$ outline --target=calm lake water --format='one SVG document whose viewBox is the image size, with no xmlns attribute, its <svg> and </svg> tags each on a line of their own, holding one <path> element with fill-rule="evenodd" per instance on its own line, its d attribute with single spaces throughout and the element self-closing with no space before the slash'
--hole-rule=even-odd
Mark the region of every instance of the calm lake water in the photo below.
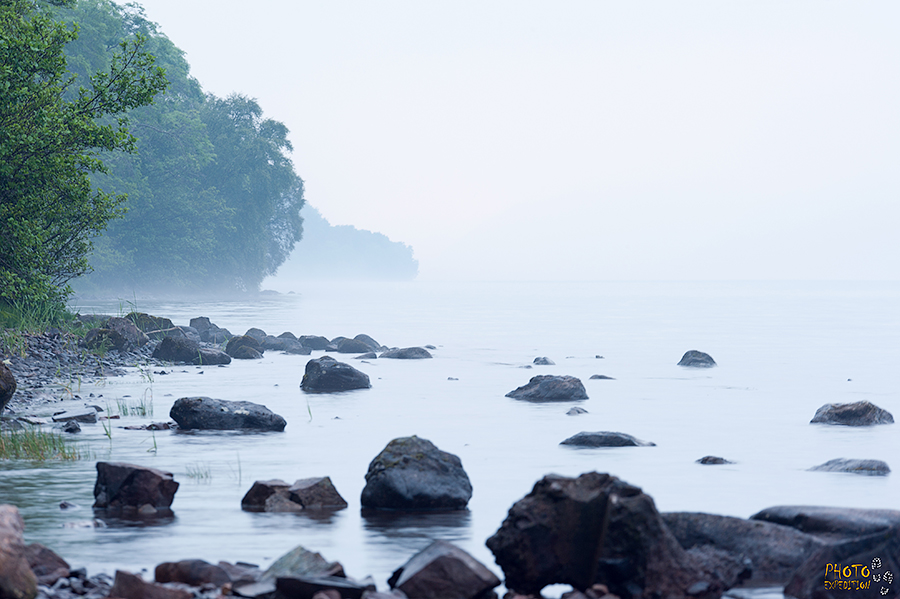
<svg viewBox="0 0 900 599">
<path fill-rule="evenodd" d="M 763 508 L 784 503 L 900 509 L 900 484 L 896 476 L 876 477 L 806 471 L 832 458 L 875 458 L 900 468 L 900 438 L 896 424 L 861 429 L 808 424 L 817 408 L 826 403 L 868 400 L 900 417 L 900 283 L 428 283 L 397 284 L 311 284 L 290 295 L 267 297 L 255 303 L 138 301 L 136 309 L 171 318 L 179 325 L 201 315 L 239 335 L 254 325 L 275 336 L 283 332 L 351 337 L 364 332 L 387 346 L 435 345 L 434 360 L 345 360 L 369 374 L 373 388 L 339 394 L 307 395 L 298 388 L 308 357 L 268 352 L 261 361 L 235 361 L 227 367 L 165 367 L 166 375 L 135 371 L 100 386 L 74 384 L 73 392 L 116 413 L 118 403 L 152 399 L 153 417 L 123 416 L 108 439 L 100 425 L 84 425 L 78 441 L 99 460 L 129 461 L 173 472 L 181 486 L 173 504 L 175 519 L 152 527 L 64 528 L 64 523 L 91 519 L 96 460 L 61 464 L 1 463 L 2 501 L 18 505 L 26 521 L 26 540 L 42 542 L 88 572 L 151 569 L 161 562 L 191 558 L 254 562 L 264 566 L 299 544 L 343 563 L 350 576 L 373 575 L 381 588 L 392 571 L 435 538 L 455 542 L 502 576 L 484 542 L 499 526 L 510 506 L 546 473 L 608 472 L 645 489 L 661 511 L 700 511 L 746 517 Z M 368 463 L 392 438 L 416 434 L 459 456 L 475 488 L 468 511 L 452 514 L 361 514 L 359 499 Z M 120 426 L 166 420 L 176 398 L 193 395 L 260 402 L 287 419 L 286 432 L 259 434 L 125 431 Z M 327 474 L 351 506 L 327 515 L 243 513 L 239 502 L 255 480 L 278 478 L 288 481 Z M 503 397 L 538 373 L 575 375 L 585 383 L 590 400 L 532 405 Z M 620 431 L 657 443 L 656 447 L 576 450 L 558 443 L 579 431 Z M 710 353 L 720 365 L 713 369 L 685 369 L 675 365 L 690 348 Z M 80 311 L 118 313 L 129 305 L 81 301 Z M 727 466 L 700 466 L 694 461 L 710 453 L 737 462 Z M 525 369 L 537 355 L 550 357 L 557 365 Z M 575 404 L 590 412 L 577 418 L 565 414 Z M 81 507 L 62 512 L 60 500 L 72 501 Z M 616 380 L 587 380 L 596 373 Z"/>
</svg>

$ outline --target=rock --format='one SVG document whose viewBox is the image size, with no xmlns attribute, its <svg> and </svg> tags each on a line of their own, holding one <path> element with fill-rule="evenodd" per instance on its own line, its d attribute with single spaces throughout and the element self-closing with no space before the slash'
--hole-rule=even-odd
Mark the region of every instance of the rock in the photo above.
<svg viewBox="0 0 900 599">
<path fill-rule="evenodd" d="M 91 351 L 104 352 L 113 349 L 123 351 L 126 345 L 126 341 L 124 337 L 116 331 L 106 328 L 97 328 L 89 330 L 84 338 L 84 346 Z"/>
<path fill-rule="evenodd" d="M 74 420 L 70 420 L 62 424 L 57 425 L 63 432 L 73 434 L 81 432 L 81 428 L 77 421 Z"/>
<path fill-rule="evenodd" d="M 255 582 L 260 578 L 261 572 L 257 565 L 240 562 L 233 564 L 226 561 L 219 561 L 218 566 L 224 570 L 233 583 L 246 582 Z"/>
<path fill-rule="evenodd" d="M 370 463 L 366 477 L 366 484 L 362 492 L 361 501 L 363 507 L 401 510 L 464 509 L 472 495 L 472 486 L 459 458 L 452 454 L 440 450 L 427 440 L 412 436 L 394 439 Z"/>
<path fill-rule="evenodd" d="M 400 568 L 395 571 L 388 581 L 389 586 L 400 590 L 408 597 L 418 598 L 465 599 L 475 599 L 500 584 L 500 580 L 489 570 L 465 551 L 448 542 L 437 540 L 415 555 Z"/>
<path fill-rule="evenodd" d="M 152 331 L 157 331 L 167 329 L 171 329 L 175 326 L 171 320 L 167 318 L 154 316 L 144 313 L 136 312 L 132 311 L 124 317 L 130 321 L 141 331 L 145 333 Z M 206 323 L 210 322 L 206 318 Z"/>
<path fill-rule="evenodd" d="M 187 430 L 193 429 L 210 430 L 231 430 L 246 429 L 282 432 L 287 424 L 283 418 L 262 405 L 244 401 L 229 401 L 207 397 L 185 397 L 175 401 L 168 415 L 176 421 L 180 429 Z"/>
<path fill-rule="evenodd" d="M 318 577 L 343 575 L 343 568 L 340 563 L 326 561 L 321 554 L 312 552 L 301 546 L 298 546 L 276 560 L 260 577 L 260 581 L 274 581 L 279 578 L 286 577 Z"/>
<path fill-rule="evenodd" d="M 536 483 L 530 494 L 514 504 L 500 529 L 486 543 L 506 576 L 506 587 L 522 594 L 537 595 L 548 584 L 568 584 L 583 592 L 596 583 L 606 585 L 611 593 L 632 599 L 658 597 L 687 597 L 689 590 L 710 599 L 720 596 L 727 584 L 706 568 L 705 556 L 693 555 L 684 550 L 666 526 L 650 498 L 639 489 L 607 474 L 590 472 L 576 478 L 548 475 Z"/>
<path fill-rule="evenodd" d="M 397 349 L 393 349 L 386 351 L 380 355 L 380 358 L 401 359 L 425 359 L 432 358 L 432 355 L 425 349 L 421 347 L 408 347 L 410 348 Z"/>
<path fill-rule="evenodd" d="M 276 596 L 276 586 L 274 581 L 256 582 L 251 582 L 253 581 L 240 584 L 234 584 L 232 588 L 232 595 L 252 599 L 274 599 Z"/>
<path fill-rule="evenodd" d="M 780 524 L 791 527 L 826 540 L 845 539 L 873 535 L 882 535 L 893 529 L 900 529 L 900 510 L 874 509 L 862 509 L 810 506 L 775 506 L 763 510 L 752 516 L 751 519 Z"/>
<path fill-rule="evenodd" d="M 0 505 L 0 597 L 20 599 L 33 599 L 37 593 L 37 579 L 29 564 L 23 539 L 24 529 L 24 522 L 17 508 L 11 505 Z"/>
<path fill-rule="evenodd" d="M 233 357 L 237 357 L 236 354 L 237 350 L 242 347 L 249 347 L 260 353 L 263 349 L 258 340 L 251 336 L 243 336 L 233 337 L 228 342 L 225 350 L 227 354 Z"/>
<path fill-rule="evenodd" d="M 157 584 L 146 582 L 138 575 L 116 570 L 114 582 L 108 596 L 113 597 L 132 599 L 193 599 L 193 593 L 186 590 L 170 588 Z"/>
<path fill-rule="evenodd" d="M 319 477 L 298 480 L 292 486 L 279 479 L 275 479 L 264 481 L 256 481 L 241 501 L 241 508 L 248 511 L 282 512 L 286 511 L 293 512 L 301 511 L 305 509 L 343 509 L 348 506 L 347 502 L 343 499 L 334 487 L 329 477 Z"/>
<path fill-rule="evenodd" d="M 66 561 L 50 549 L 38 543 L 33 543 L 25 547 L 24 552 L 30 568 L 36 577 L 38 584 L 48 586 L 52 586 L 55 582 L 61 578 L 68 578 L 70 575 L 70 566 Z"/>
<path fill-rule="evenodd" d="M 196 329 L 200 336 L 202 342 L 217 343 L 223 343 L 234 336 L 226 329 L 221 328 L 214 324 L 206 317 L 191 318 L 190 327 Z"/>
<path fill-rule="evenodd" d="M 301 388 L 308 392 L 333 392 L 371 388 L 369 376 L 347 364 L 335 360 L 329 356 L 323 356 L 322 358 L 309 360 L 306 365 L 305 373 L 301 382 Z"/>
<path fill-rule="evenodd" d="M 370 352 L 372 349 L 370 345 L 356 339 L 350 339 L 344 338 L 335 344 L 337 353 L 363 353 Z"/>
<path fill-rule="evenodd" d="M 885 410 L 867 401 L 841 404 L 826 404 L 819 408 L 810 423 L 818 423 L 853 426 L 868 426 L 880 424 L 889 424 L 894 422 L 893 416 Z"/>
<path fill-rule="evenodd" d="M 277 337 L 287 339 L 298 341 L 298 338 L 292 333 L 288 331 L 284 332 Z"/>
<path fill-rule="evenodd" d="M 625 433 L 604 431 L 596 432 L 581 432 L 561 442 L 560 445 L 569 445 L 581 447 L 632 447 L 655 446 L 655 443 L 643 441 Z"/>
<path fill-rule="evenodd" d="M 12 398 L 15 393 L 17 388 L 17 384 L 14 376 L 6 364 L 0 359 L 0 413 L 2 411 Z"/>
<path fill-rule="evenodd" d="M 752 572 L 749 581 L 755 586 L 772 586 L 785 584 L 797 568 L 813 553 L 824 545 L 824 541 L 784 525 L 725 516 L 700 513 L 676 512 L 661 514 L 665 524 L 684 549 L 688 550 L 700 547 L 711 547 L 729 553 L 737 559 L 749 559 Z"/>
<path fill-rule="evenodd" d="M 881 476 L 886 476 L 891 471 L 887 463 L 881 460 L 865 459 L 846 459 L 841 458 L 831 460 L 818 466 L 809 469 L 813 471 L 839 472 Z"/>
<path fill-rule="evenodd" d="M 328 576 L 320 577 L 288 577 L 278 578 L 276 582 L 277 596 L 294 599 L 360 599 L 362 595 L 369 587 L 356 582 L 344 577 Z"/>
<path fill-rule="evenodd" d="M 199 559 L 192 559 L 176 562 L 164 562 L 155 567 L 155 580 L 159 583 L 176 582 L 194 586 L 199 586 L 205 584 L 212 584 L 218 587 L 231 582 L 231 578 L 223 568 Z"/>
<path fill-rule="evenodd" d="M 175 328 L 181 331 L 185 337 L 198 343 L 202 341 L 198 331 L 194 328 L 186 325 L 176 326 Z"/>
<path fill-rule="evenodd" d="M 123 318 L 113 317 L 107 321 L 105 328 L 116 332 L 122 340 L 121 346 L 116 345 L 116 349 L 120 351 L 134 351 L 149 342 L 149 338 L 130 320 Z"/>
<path fill-rule="evenodd" d="M 616 380 L 612 377 L 606 376 L 607 375 L 594 374 L 589 377 L 590 380 Z"/>
<path fill-rule="evenodd" d="M 297 480 L 289 489 L 290 500 L 301 505 L 306 509 L 342 509 L 348 506 L 347 502 L 338 493 L 329 477 L 316 477 Z"/>
<path fill-rule="evenodd" d="M 264 350 L 283 351 L 287 348 L 295 344 L 300 347 L 303 347 L 299 342 L 294 339 L 283 337 L 277 337 L 268 335 L 262 340 L 261 344 Z"/>
<path fill-rule="evenodd" d="M 368 352 L 354 357 L 354 359 L 367 360 L 377 359 L 377 354 L 373 352 Z"/>
<path fill-rule="evenodd" d="M 256 340 L 261 345 L 263 341 L 268 335 L 262 330 L 258 328 L 251 328 L 243 335 L 246 336 L 251 337 Z"/>
<path fill-rule="evenodd" d="M 721 457 L 708 455 L 696 460 L 696 463 L 706 465 L 720 465 L 731 464 L 735 463 Z"/>
<path fill-rule="evenodd" d="M 97 412 L 92 408 L 85 408 L 87 409 L 68 411 L 53 416 L 52 418 L 53 422 L 64 422 L 73 421 L 87 423 L 97 423 Z"/>
<path fill-rule="evenodd" d="M 862 596 L 867 597 L 896 596 L 897 582 L 894 578 L 900 570 L 900 528 L 895 527 L 882 534 L 871 535 L 826 545 L 813 554 L 797 569 L 784 589 L 784 595 L 800 599 L 815 599 Z"/>
<path fill-rule="evenodd" d="M 582 382 L 578 378 L 570 376 L 538 375 L 530 379 L 529 383 L 506 394 L 506 397 L 529 401 L 567 401 L 589 399 Z"/>
<path fill-rule="evenodd" d="M 243 345 L 238 347 L 233 351 L 232 356 L 236 359 L 260 359 L 264 356 L 259 351 L 253 348 L 246 345 Z"/>
<path fill-rule="evenodd" d="M 196 358 L 201 355 L 199 344 L 184 337 L 165 337 L 159 344 L 153 352 L 152 357 L 156 359 L 174 362 L 184 362 L 191 363 Z"/>
<path fill-rule="evenodd" d="M 298 339 L 304 347 L 307 347 L 312 350 L 320 351 L 326 349 L 330 342 L 327 338 L 320 336 L 311 336 L 305 335 L 298 338 Z"/>
<path fill-rule="evenodd" d="M 533 361 L 533 365 L 556 365 L 553 361 L 547 357 L 536 357 Z"/>
<path fill-rule="evenodd" d="M 579 415 L 588 413 L 589 412 L 585 409 L 580 407 L 572 407 L 565 413 L 568 415 Z"/>
<path fill-rule="evenodd" d="M 220 350 L 212 348 L 201 347 L 198 351 L 198 355 L 192 360 L 192 363 L 198 365 L 226 365 L 231 363 L 232 358 L 226 353 Z"/>
<path fill-rule="evenodd" d="M 359 334 L 354 337 L 355 341 L 361 342 L 368 346 L 368 351 L 378 352 L 382 350 L 384 347 L 371 337 L 365 334 Z"/>
<path fill-rule="evenodd" d="M 302 355 L 311 355 L 311 349 L 302 345 L 299 341 L 289 340 L 290 342 L 286 344 L 282 351 L 289 354 Z"/>
<path fill-rule="evenodd" d="M 713 367 L 717 365 L 713 358 L 708 354 L 695 350 L 688 350 L 683 356 L 677 365 L 687 367 Z"/>
<path fill-rule="evenodd" d="M 96 466 L 98 474 L 94 490 L 95 502 L 92 507 L 96 508 L 134 512 L 145 506 L 168 509 L 171 505 L 179 485 L 170 473 L 151 468 L 120 462 L 97 462 Z"/>
</svg>

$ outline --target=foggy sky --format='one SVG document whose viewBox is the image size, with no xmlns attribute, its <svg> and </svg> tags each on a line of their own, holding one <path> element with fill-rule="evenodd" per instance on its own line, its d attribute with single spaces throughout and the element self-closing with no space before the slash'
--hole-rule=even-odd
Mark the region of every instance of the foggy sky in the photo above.
<svg viewBox="0 0 900 599">
<path fill-rule="evenodd" d="M 888 1 L 621 2 L 434 1 L 312 2 L 293 0 L 142 0 L 147 15 L 183 50 L 203 88 L 219 95 L 240 92 L 258 99 L 267 116 L 284 122 L 291 131 L 295 164 L 307 187 L 307 198 L 331 222 L 377 231 L 413 246 L 424 279 L 900 279 L 897 233 L 900 142 L 900 36 L 896 35 L 900 6 Z"/>
</svg>

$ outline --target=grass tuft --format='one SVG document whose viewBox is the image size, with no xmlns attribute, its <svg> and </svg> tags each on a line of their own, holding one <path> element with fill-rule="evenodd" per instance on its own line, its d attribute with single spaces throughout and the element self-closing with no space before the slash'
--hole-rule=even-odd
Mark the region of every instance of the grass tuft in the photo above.
<svg viewBox="0 0 900 599">
<path fill-rule="evenodd" d="M 57 433 L 45 432 L 38 427 L 27 427 L 21 430 L 5 431 L 0 432 L 0 460 L 22 459 L 39 461 L 54 460 L 73 461 L 82 459 L 86 456 Z"/>
</svg>

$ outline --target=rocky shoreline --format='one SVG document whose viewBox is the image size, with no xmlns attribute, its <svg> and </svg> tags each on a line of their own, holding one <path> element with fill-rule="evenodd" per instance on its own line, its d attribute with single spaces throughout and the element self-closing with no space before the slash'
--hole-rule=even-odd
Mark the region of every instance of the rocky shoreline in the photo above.
<svg viewBox="0 0 900 599">
<path fill-rule="evenodd" d="M 893 574 L 900 572 L 900 511 L 845 509 L 806 506 L 775 506 L 746 519 L 699 513 L 659 513 L 650 495 L 610 474 L 591 472 L 575 477 L 548 475 L 536 482 L 532 491 L 512 506 L 505 521 L 486 542 L 503 574 L 508 599 L 538 598 L 548 584 L 571 585 L 565 599 L 641 599 L 674 598 L 717 599 L 730 589 L 744 585 L 784 587 L 786 595 L 803 599 L 851 596 L 847 591 L 867 590 L 872 597 L 896 597 Z M 44 546 L 24 544 L 24 523 L 15 506 L 0 506 L 0 597 L 61 599 L 106 597 L 180 599 L 234 596 L 262 599 L 358 599 L 405 598 L 492 599 L 501 580 L 469 554 L 449 543 L 438 540 L 399 566 L 381 592 L 370 577 L 352 578 L 341 565 L 303 547 L 294 548 L 264 571 L 253 564 L 188 560 L 158 564 L 151 583 L 130 572 L 89 576 Z M 296 337 L 286 332 L 276 338 L 256 328 L 236 336 L 201 317 L 182 327 L 146 314 L 130 314 L 127 318 L 82 316 L 87 333 L 83 338 L 53 330 L 40 335 L 22 335 L 19 351 L 4 355 L 4 366 L 17 380 L 4 414 L 3 427 L 16 428 L 18 417 L 47 404 L 80 397 L 76 383 L 120 375 L 128 366 L 151 369 L 178 363 L 227 364 L 233 359 L 258 359 L 267 349 L 308 356 L 313 349 L 400 359 L 431 358 L 426 348 L 388 349 L 364 334 L 353 338 Z M 362 497 L 362 508 L 396 510 L 465 510 L 473 489 L 459 458 L 416 436 L 392 440 L 370 464 Z M 94 510 L 100 523 L 105 515 L 138 519 L 168 516 L 177 485 L 170 473 L 130 464 L 98 462 Z M 170 414 L 181 428 L 284 430 L 284 419 L 255 404 L 200 398 L 179 398 Z M 256 481 L 240 506 L 247 511 L 297 511 L 347 508 L 347 504 L 326 477 L 287 483 L 280 480 Z M 327 356 L 308 361 L 302 387 L 310 394 L 371 387 L 369 379 L 351 367 Z M 528 401 L 580 400 L 588 398 L 578 378 L 540 375 L 507 396 Z M 893 423 L 893 416 L 870 403 L 824 405 L 811 422 L 829 425 L 868 426 Z M 597 447 L 645 444 L 622 433 L 605 431 L 579 433 L 590 441 L 571 444 Z M 707 455 L 706 464 L 728 463 L 725 459 Z M 842 572 L 848 563 L 857 567 L 852 577 Z M 689 367 L 714 367 L 711 359 Z M 528 395 L 529 385 L 542 391 Z"/>
</svg>

